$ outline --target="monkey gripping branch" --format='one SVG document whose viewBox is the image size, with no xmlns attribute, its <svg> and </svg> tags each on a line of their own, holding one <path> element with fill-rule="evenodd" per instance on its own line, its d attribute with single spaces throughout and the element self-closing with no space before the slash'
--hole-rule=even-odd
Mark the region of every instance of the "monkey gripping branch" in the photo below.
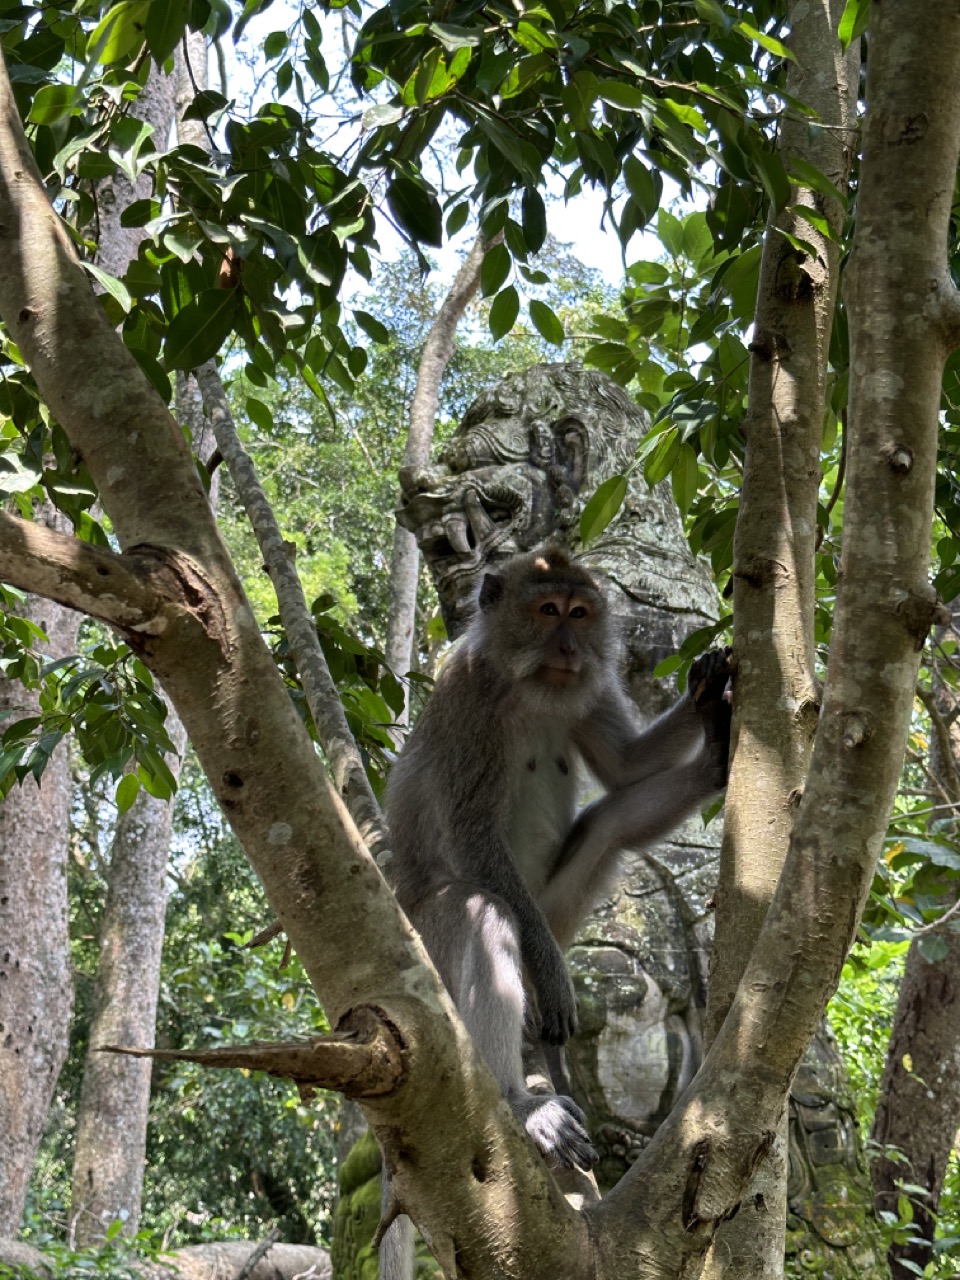
<svg viewBox="0 0 960 1280">
<path fill-rule="evenodd" d="M 694 1276 L 717 1226 L 735 1210 L 753 1167 L 773 1137 L 791 1076 L 826 1004 L 854 933 L 895 791 L 912 703 L 920 646 L 939 609 L 927 579 L 941 367 L 960 338 L 960 305 L 946 270 L 944 247 L 960 139 L 960 0 L 928 0 L 921 24 L 908 0 L 875 0 L 857 236 L 849 290 L 853 334 L 849 466 L 841 591 L 811 772 L 777 894 L 735 1001 L 697 1079 L 635 1165 L 608 1197 L 577 1212 L 567 1204 L 475 1053 L 425 953 L 372 862 L 290 704 L 217 531 L 183 437 L 102 312 L 47 200 L 4 74 L 0 78 L 0 313 L 52 411 L 89 467 L 123 549 L 115 555 L 5 516 L 0 524 L 0 577 L 100 618 L 118 629 L 161 679 L 186 726 L 212 786 L 338 1031 L 353 1046 L 375 1026 L 388 1066 L 362 1075 L 354 1090 L 383 1147 L 398 1200 L 423 1229 L 447 1275 L 541 1277 Z M 916 101 L 927 106 L 918 128 Z"/>
</svg>

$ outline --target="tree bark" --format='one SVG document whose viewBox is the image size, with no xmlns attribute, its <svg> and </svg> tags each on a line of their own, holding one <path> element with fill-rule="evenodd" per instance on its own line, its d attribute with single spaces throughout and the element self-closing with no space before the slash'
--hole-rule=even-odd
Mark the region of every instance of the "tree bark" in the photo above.
<svg viewBox="0 0 960 1280">
<path fill-rule="evenodd" d="M 133 184 L 123 172 L 119 171 L 96 185 L 98 233 L 97 264 L 113 276 L 122 279 L 131 260 L 136 257 L 144 233 L 141 227 L 123 227 L 119 219 L 126 208 L 136 200 L 148 197 L 152 192 L 152 177 L 147 171 L 142 172 Z M 153 64 L 141 94 L 129 109 L 132 116 L 153 126 L 152 140 L 158 151 L 166 150 L 174 117 L 176 75 L 168 76 Z"/>
<path fill-rule="evenodd" d="M 99 960 L 94 982 L 92 1015 L 78 1111 L 70 1214 L 77 1246 L 100 1242 L 111 1223 L 120 1218 L 125 1234 L 135 1235 L 139 1227 L 151 1082 L 150 1061 L 103 1053 L 102 1045 L 117 1044 L 152 1047 L 155 1042 L 156 1013 L 165 922 L 165 881 L 174 803 L 153 798 L 142 789 L 130 809 L 119 817 L 111 849 L 108 891 L 101 924 Z M 174 777 L 178 777 L 187 735 L 174 713 L 168 730 L 178 753 L 166 759 Z"/>
<path fill-rule="evenodd" d="M 931 1262 L 937 1215 L 947 1164 L 960 1118 L 960 936 L 947 925 L 929 931 L 945 945 L 947 952 L 932 962 L 924 957 L 919 940 L 912 941 L 906 961 L 871 1134 L 871 1139 L 881 1151 L 892 1147 L 903 1159 L 878 1156 L 870 1166 L 878 1208 L 897 1214 L 900 1183 L 907 1182 L 926 1188 L 926 1197 L 911 1196 L 914 1215 L 910 1241 L 890 1244 L 888 1259 L 893 1280 L 911 1280 Z M 930 736 L 930 771 L 956 807 L 960 804 L 960 723 L 956 718 L 960 704 L 958 692 L 939 676 L 937 661 L 930 663 L 933 677 L 933 714 L 940 719 Z M 953 634 L 960 630 L 960 611 L 954 611 Z M 956 892 L 944 904 L 945 910 L 956 904 Z"/>
<path fill-rule="evenodd" d="M 456 327 L 479 286 L 481 266 L 485 255 L 494 242 L 479 234 L 462 264 L 427 336 L 420 362 L 402 466 L 421 468 L 428 465 L 440 400 L 440 384 L 446 368 L 454 353 Z M 390 667 L 398 676 L 403 676 L 412 668 L 419 569 L 419 551 L 413 534 L 396 523 L 391 560 L 388 627 L 385 654 Z M 408 723 L 408 710 L 406 706 L 399 722 Z"/>
<path fill-rule="evenodd" d="M 734 557 L 734 649 L 737 665 L 734 708 L 734 749 L 726 801 L 705 1029 L 708 1045 L 726 1016 L 767 912 L 785 857 L 812 749 L 820 700 L 814 653 L 814 562 L 828 350 L 837 296 L 843 207 L 838 202 L 797 184 L 791 189 L 791 204 L 826 216 L 837 239 L 829 238 L 788 208 L 771 214 L 763 246 L 751 362 L 743 478 Z M 813 129 L 797 112 L 784 117 L 779 150 L 788 169 L 795 159 L 817 167 L 843 192 L 848 184 L 853 151 L 859 68 L 859 40 L 844 55 L 836 33 L 845 0 L 791 0 L 789 46 L 796 59 L 789 64 L 787 90 L 829 127 Z M 787 1194 L 786 1128 L 783 1124 L 772 1152 L 756 1171 L 750 1194 L 736 1218 L 721 1229 L 706 1270 L 708 1277 L 780 1276 L 783 1268 Z M 794 249 L 783 231 L 815 246 L 816 258 Z"/>
<path fill-rule="evenodd" d="M 19 1230 L 28 1186 L 54 1089 L 67 1053 L 74 988 L 69 949 L 67 879 L 71 782 L 66 744 L 61 742 L 48 763 L 39 786 L 30 775 L 0 803 L 0 1151 L 0 1235 L 15 1236 Z M 75 653 L 79 615 L 38 596 L 28 596 L 22 613 L 43 628 L 50 642 L 44 649 L 47 658 L 56 659 Z M 0 709 L 7 713 L 1 727 L 39 712 L 39 696 L 14 679 L 0 680 Z M 53 527 L 59 519 L 49 506 L 41 517 Z"/>
</svg>

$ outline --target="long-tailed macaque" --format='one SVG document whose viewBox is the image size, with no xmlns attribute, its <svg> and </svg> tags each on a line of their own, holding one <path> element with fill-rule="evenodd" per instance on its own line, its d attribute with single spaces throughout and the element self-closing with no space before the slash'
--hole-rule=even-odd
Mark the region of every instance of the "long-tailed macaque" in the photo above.
<svg viewBox="0 0 960 1280">
<path fill-rule="evenodd" d="M 560 546 L 549 546 L 511 560 L 483 578 L 475 619 L 461 647 L 451 656 L 390 778 L 387 807 L 395 854 L 390 873 L 400 903 L 419 932 L 482 1056 L 538 1148 L 550 1162 L 588 1168 L 597 1160 L 579 1108 L 569 1097 L 528 1091 L 520 1058 L 525 1020 L 550 1044 L 563 1044 L 577 1028 L 576 997 L 562 954 L 578 926 L 615 877 L 620 851 L 656 841 L 725 786 L 731 709 L 724 693 L 730 671 L 724 652 L 712 651 L 692 665 L 688 694 L 644 731 L 639 731 L 617 669 L 615 641 L 601 588 Z M 582 760 L 610 793 L 575 818 L 576 764 Z"/>
</svg>

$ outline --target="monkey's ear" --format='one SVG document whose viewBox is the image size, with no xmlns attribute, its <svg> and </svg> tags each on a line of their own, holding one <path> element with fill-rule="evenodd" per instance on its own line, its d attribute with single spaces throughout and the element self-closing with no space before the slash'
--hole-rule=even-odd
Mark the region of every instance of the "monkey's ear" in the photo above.
<svg viewBox="0 0 960 1280">
<path fill-rule="evenodd" d="M 482 580 L 478 600 L 481 611 L 486 611 L 493 607 L 502 597 L 504 588 L 503 579 L 495 574 L 486 573 Z"/>
</svg>

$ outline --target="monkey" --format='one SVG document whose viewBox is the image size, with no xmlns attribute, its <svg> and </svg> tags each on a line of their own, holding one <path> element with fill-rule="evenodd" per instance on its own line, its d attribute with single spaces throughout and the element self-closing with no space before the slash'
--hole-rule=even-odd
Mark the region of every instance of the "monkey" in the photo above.
<svg viewBox="0 0 960 1280">
<path fill-rule="evenodd" d="M 563 956 L 579 925 L 614 879 L 621 851 L 656 841 L 718 793 L 726 784 L 730 726 L 728 654 L 715 650 L 693 663 L 687 694 L 643 731 L 638 730 L 629 698 L 616 668 L 616 639 L 601 585 L 560 546 L 551 543 L 484 574 L 469 632 L 439 674 L 432 695 L 390 773 L 386 810 L 394 848 L 389 875 L 400 904 L 419 933 L 482 1057 L 493 1072 L 507 1101 L 548 1163 L 588 1170 L 598 1160 L 578 1105 L 566 1095 L 528 1091 L 521 1060 L 525 1023 L 550 1045 L 564 1044 L 577 1030 L 576 996 Z M 575 817 L 576 766 L 582 761 L 609 793 Z"/>
</svg>

